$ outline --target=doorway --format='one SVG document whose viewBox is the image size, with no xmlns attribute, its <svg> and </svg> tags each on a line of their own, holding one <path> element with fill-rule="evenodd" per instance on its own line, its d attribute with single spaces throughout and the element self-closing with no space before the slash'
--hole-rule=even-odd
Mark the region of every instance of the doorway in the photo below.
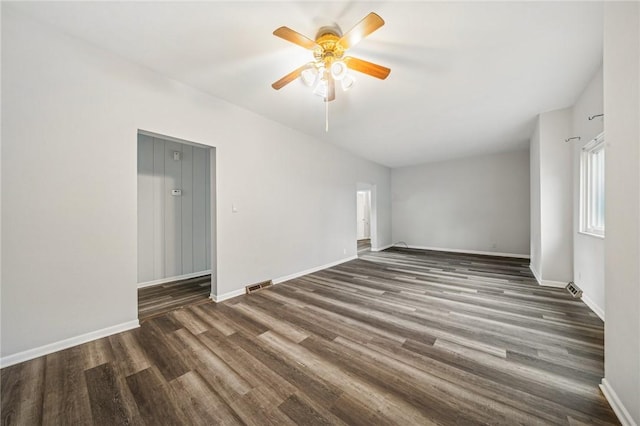
<svg viewBox="0 0 640 426">
<path fill-rule="evenodd" d="M 141 321 L 187 305 L 208 301 L 211 293 L 215 254 L 214 249 L 215 222 L 211 220 L 215 213 L 215 148 L 146 132 L 138 131 L 138 312 Z"/>
<path fill-rule="evenodd" d="M 358 189 L 356 195 L 357 199 L 356 203 L 357 237 L 357 247 L 358 253 L 369 251 L 371 248 L 371 189 Z"/>
</svg>

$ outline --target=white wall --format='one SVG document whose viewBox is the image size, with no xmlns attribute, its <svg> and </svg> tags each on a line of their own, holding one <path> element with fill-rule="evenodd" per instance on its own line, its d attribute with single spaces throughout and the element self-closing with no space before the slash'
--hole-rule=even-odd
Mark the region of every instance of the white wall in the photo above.
<svg viewBox="0 0 640 426">
<path fill-rule="evenodd" d="M 532 251 L 535 251 L 535 263 L 532 261 L 532 270 L 538 281 L 545 285 L 564 285 L 573 278 L 573 245 L 572 148 L 565 140 L 571 135 L 571 108 L 539 114 L 538 123 L 530 142 L 531 149 L 537 164 L 532 161 L 531 166 L 533 171 L 531 193 L 537 199 L 531 205 L 537 209 L 532 215 L 537 222 L 532 224 L 532 237 L 536 239 L 532 244 Z M 539 233 L 536 225 L 539 217 Z"/>
<path fill-rule="evenodd" d="M 619 414 L 629 422 L 640 424 L 640 2 L 606 2 L 605 6 L 604 27 L 604 58 L 603 65 L 604 87 L 604 123 L 606 150 L 605 178 L 606 192 L 605 231 L 605 307 L 606 311 L 605 334 L 605 377 L 602 387 Z"/>
<path fill-rule="evenodd" d="M 573 252 L 574 256 L 573 271 L 574 282 L 583 290 L 583 298 L 595 311 L 604 317 L 605 295 L 604 272 L 604 239 L 585 234 L 579 232 L 580 220 L 580 163 L 582 148 L 603 131 L 603 121 L 602 116 L 589 121 L 587 117 L 603 113 L 603 81 L 602 68 L 600 67 L 579 97 L 572 109 L 572 129 L 571 136 L 580 136 L 580 141 L 571 141 L 573 152 Z"/>
<path fill-rule="evenodd" d="M 564 284 L 572 280 L 573 250 L 573 216 L 572 185 L 573 179 L 571 162 L 572 146 L 564 141 L 571 133 L 570 125 L 571 109 L 565 109 L 540 114 L 541 162 L 540 172 L 541 182 L 541 229 L 543 257 L 542 279 L 552 281 L 560 282 Z"/>
<path fill-rule="evenodd" d="M 540 121 L 538 117 L 530 142 L 530 243 L 530 269 L 540 282 L 542 263 L 542 247 L 541 224 L 541 192 L 540 169 Z"/>
<path fill-rule="evenodd" d="M 394 242 L 403 241 L 410 246 L 443 249 L 529 255 L 529 152 L 520 151 L 393 169 L 392 174 L 392 233 Z"/>
<path fill-rule="evenodd" d="M 211 220 L 209 212 L 211 203 L 209 149 L 182 143 L 144 134 L 138 134 L 138 284 L 169 280 L 196 273 L 205 273 L 211 269 L 210 250 L 211 240 L 208 228 Z M 172 189 L 179 189 L 183 192 L 178 197 L 171 194 Z M 174 159 L 174 152 L 180 153 L 180 159 Z"/>
<path fill-rule="evenodd" d="M 356 182 L 376 184 L 377 237 L 380 245 L 390 244 L 390 170 L 362 159 L 164 77 L 5 9 L 2 14 L 2 232 L 2 357 L 136 319 L 137 248 L 136 136 L 139 129 L 216 147 L 218 209 L 213 215 L 217 221 L 217 284 L 213 287 L 218 296 L 242 289 L 245 285 L 302 271 L 357 255 L 354 198 Z"/>
</svg>

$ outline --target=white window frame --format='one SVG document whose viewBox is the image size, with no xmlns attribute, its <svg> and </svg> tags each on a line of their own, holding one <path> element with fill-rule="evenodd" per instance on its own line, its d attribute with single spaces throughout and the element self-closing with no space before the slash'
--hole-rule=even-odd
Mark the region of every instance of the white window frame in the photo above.
<svg viewBox="0 0 640 426">
<path fill-rule="evenodd" d="M 605 153 L 604 132 L 582 147 L 580 166 L 580 232 L 589 235 L 601 238 L 604 238 L 605 233 L 604 222 L 604 203 L 605 199 L 604 178 L 605 169 L 604 160 Z M 601 153 L 601 163 L 598 164 L 596 160 Z"/>
</svg>

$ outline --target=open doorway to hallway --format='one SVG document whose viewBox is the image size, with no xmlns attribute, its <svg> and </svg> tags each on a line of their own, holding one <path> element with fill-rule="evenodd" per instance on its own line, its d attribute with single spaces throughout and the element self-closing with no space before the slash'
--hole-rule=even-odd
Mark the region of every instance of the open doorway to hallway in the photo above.
<svg viewBox="0 0 640 426">
<path fill-rule="evenodd" d="M 357 192 L 356 216 L 357 224 L 357 247 L 358 253 L 369 251 L 371 248 L 371 189 L 358 189 Z"/>
</svg>

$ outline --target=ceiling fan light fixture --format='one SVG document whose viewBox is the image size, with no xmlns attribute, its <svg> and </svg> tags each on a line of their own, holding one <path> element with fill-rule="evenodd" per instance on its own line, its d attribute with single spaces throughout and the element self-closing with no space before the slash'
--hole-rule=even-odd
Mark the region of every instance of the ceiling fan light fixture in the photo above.
<svg viewBox="0 0 640 426">
<path fill-rule="evenodd" d="M 319 79 L 313 91 L 313 93 L 321 97 L 326 98 L 328 94 L 328 81 L 324 79 Z"/>
<path fill-rule="evenodd" d="M 301 66 L 283 77 L 272 84 L 273 89 L 278 90 L 298 78 L 302 79 L 304 84 L 312 88 L 313 93 L 323 98 L 325 105 L 325 131 L 328 131 L 328 120 L 329 102 L 335 100 L 336 82 L 339 81 L 343 91 L 349 90 L 355 84 L 355 78 L 349 74 L 349 70 L 357 71 L 379 79 L 384 80 L 390 74 L 390 69 L 379 65 L 356 58 L 344 55 L 345 51 L 358 43 L 364 38 L 384 25 L 384 20 L 372 11 L 345 34 L 335 25 L 330 27 L 322 27 L 313 40 L 287 27 L 280 27 L 273 32 L 274 35 L 313 52 L 314 61 Z"/>
<path fill-rule="evenodd" d="M 350 74 L 346 74 L 340 81 L 343 91 L 346 91 L 353 87 L 353 86 L 355 82 L 355 77 L 354 77 Z"/>
<path fill-rule="evenodd" d="M 332 77 L 336 80 L 342 80 L 347 74 L 347 70 L 348 72 L 347 66 L 345 62 L 341 60 L 338 60 L 331 63 L 330 69 Z"/>
<path fill-rule="evenodd" d="M 311 66 L 310 67 L 301 72 L 301 78 L 305 85 L 311 87 L 315 84 L 318 74 L 319 74 L 315 67 Z"/>
</svg>

